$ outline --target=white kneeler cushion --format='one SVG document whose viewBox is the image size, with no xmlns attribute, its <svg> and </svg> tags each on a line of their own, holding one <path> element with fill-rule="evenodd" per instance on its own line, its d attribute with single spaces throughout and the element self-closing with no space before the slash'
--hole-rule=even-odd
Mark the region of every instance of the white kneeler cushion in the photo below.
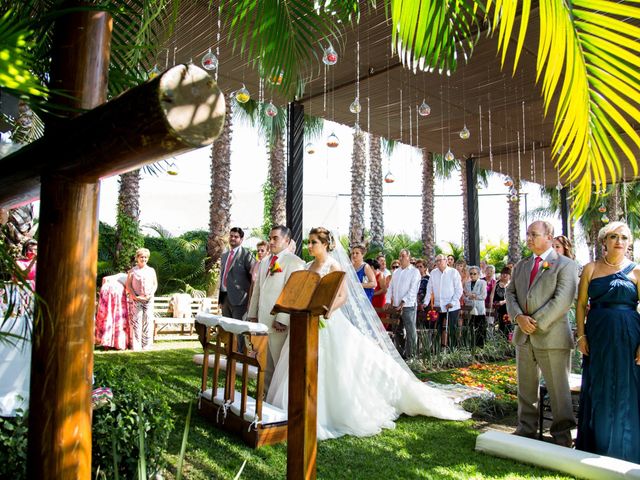
<svg viewBox="0 0 640 480">
<path fill-rule="evenodd" d="M 567 473 L 576 477 L 598 480 L 629 479 L 640 479 L 640 465 L 625 461 L 556 445 L 541 441 L 495 431 L 488 431 L 478 436 L 476 442 L 476 450 L 492 455 Z"/>
</svg>

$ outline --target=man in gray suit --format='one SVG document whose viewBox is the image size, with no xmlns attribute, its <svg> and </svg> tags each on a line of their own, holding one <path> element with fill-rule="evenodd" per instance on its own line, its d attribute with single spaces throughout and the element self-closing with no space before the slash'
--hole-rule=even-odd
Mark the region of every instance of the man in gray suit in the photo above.
<svg viewBox="0 0 640 480">
<path fill-rule="evenodd" d="M 255 259 L 249 250 L 245 249 L 242 245 L 244 234 L 243 230 L 237 226 L 230 229 L 229 238 L 230 249 L 224 253 L 221 258 L 221 271 L 219 301 L 222 308 L 222 314 L 227 317 L 238 319 L 242 319 L 247 310 L 248 300 L 248 294 L 252 278 L 251 274 Z"/>
<path fill-rule="evenodd" d="M 575 425 L 569 383 L 570 352 L 574 346 L 567 313 L 575 297 L 578 279 L 577 264 L 567 257 L 558 255 L 552 247 L 553 227 L 549 222 L 535 221 L 527 228 L 527 244 L 534 255 L 517 263 L 514 268 L 512 278 L 506 290 L 507 310 L 512 321 L 517 323 L 513 338 L 516 349 L 518 388 L 518 424 L 515 435 L 534 438 L 537 433 L 540 371 L 542 372 L 550 397 L 553 420 L 550 430 L 556 444 L 570 447 L 572 443 L 571 430 Z"/>
</svg>

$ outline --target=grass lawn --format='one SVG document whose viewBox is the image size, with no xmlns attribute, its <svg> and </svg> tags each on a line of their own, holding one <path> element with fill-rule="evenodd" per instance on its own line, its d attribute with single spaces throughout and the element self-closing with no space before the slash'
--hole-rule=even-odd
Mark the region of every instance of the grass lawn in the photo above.
<svg viewBox="0 0 640 480">
<path fill-rule="evenodd" d="M 565 479 L 569 477 L 515 462 L 478 453 L 474 449 L 480 423 L 473 420 L 462 422 L 443 421 L 426 417 L 402 417 L 398 419 L 396 430 L 386 430 L 378 436 L 364 438 L 346 437 L 320 442 L 318 448 L 318 479 L 411 479 L 415 478 L 442 479 L 516 479 L 520 478 Z M 229 479 L 233 478 L 245 459 L 247 463 L 241 478 L 264 479 L 281 479 L 286 477 L 286 444 L 252 450 L 234 437 L 214 428 L 212 424 L 200 416 L 194 407 L 183 473 L 183 478 L 192 480 Z M 170 438 L 167 456 L 169 463 L 166 479 L 174 478 L 189 401 L 195 403 L 200 381 L 200 367 L 192 363 L 192 354 L 203 352 L 196 342 L 180 344 L 189 348 L 168 349 L 139 353 L 96 352 L 95 364 L 110 363 L 125 365 L 146 379 L 153 379 L 161 388 L 174 413 L 176 426 Z M 435 381 L 444 374 L 427 376 Z"/>
</svg>

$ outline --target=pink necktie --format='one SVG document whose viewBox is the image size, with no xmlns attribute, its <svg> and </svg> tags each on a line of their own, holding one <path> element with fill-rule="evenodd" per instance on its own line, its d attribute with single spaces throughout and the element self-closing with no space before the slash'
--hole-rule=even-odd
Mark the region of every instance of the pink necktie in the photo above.
<svg viewBox="0 0 640 480">
<path fill-rule="evenodd" d="M 538 272 L 540 263 L 542 260 L 542 258 L 538 256 L 535 258 L 535 262 L 532 270 L 530 274 L 529 288 L 530 287 L 531 287 L 536 275 Z"/>
<path fill-rule="evenodd" d="M 226 290 L 227 286 L 227 277 L 233 260 L 234 254 L 234 250 L 231 250 L 228 257 L 225 267 L 225 269 L 222 281 L 223 286 Z"/>
</svg>

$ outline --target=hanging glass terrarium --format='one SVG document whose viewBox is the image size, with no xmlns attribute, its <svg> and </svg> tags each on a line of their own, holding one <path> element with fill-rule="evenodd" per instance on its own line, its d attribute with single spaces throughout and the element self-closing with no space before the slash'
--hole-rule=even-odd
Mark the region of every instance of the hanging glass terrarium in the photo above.
<svg viewBox="0 0 640 480">
<path fill-rule="evenodd" d="M 314 144 L 310 142 L 306 144 L 305 149 L 306 153 L 311 155 L 315 153 L 316 152 L 316 148 Z"/>
<path fill-rule="evenodd" d="M 273 76 L 268 80 L 270 84 L 278 86 L 282 84 L 284 75 L 284 71 L 280 70 L 278 74 Z"/>
<path fill-rule="evenodd" d="M 217 56 L 213 53 L 211 48 L 209 48 L 207 53 L 202 57 L 201 63 L 204 69 L 209 71 L 217 69 L 219 62 Z"/>
<path fill-rule="evenodd" d="M 506 176 L 503 181 L 504 186 L 508 187 L 512 187 L 514 185 L 513 181 L 510 176 Z"/>
<path fill-rule="evenodd" d="M 235 96 L 236 101 L 243 104 L 249 101 L 251 97 L 250 93 L 244 84 L 243 84 L 241 89 L 240 89 L 236 91 L 234 96 Z"/>
<path fill-rule="evenodd" d="M 601 205 L 598 209 L 599 212 L 601 213 L 605 213 L 607 210 L 605 206 L 603 205 Z"/>
<path fill-rule="evenodd" d="M 148 73 L 148 79 L 150 80 L 156 77 L 161 73 L 157 65 L 157 63 Z"/>
<path fill-rule="evenodd" d="M 601 222 L 604 224 L 608 224 L 610 220 L 608 216 L 605 213 L 601 218 Z"/>
<path fill-rule="evenodd" d="M 356 114 L 361 112 L 361 105 L 357 96 L 354 101 L 351 103 L 349 108 L 350 112 Z"/>
<path fill-rule="evenodd" d="M 451 150 L 449 149 L 444 156 L 444 158 L 445 160 L 450 162 L 455 160 L 455 156 Z"/>
<path fill-rule="evenodd" d="M 327 147 L 331 148 L 335 148 L 339 146 L 340 143 L 338 137 L 334 134 L 336 133 L 331 133 L 327 138 L 326 143 Z"/>
<path fill-rule="evenodd" d="M 422 116 L 426 116 L 430 115 L 431 111 L 431 107 L 427 104 L 425 100 L 423 100 L 423 102 L 419 105 L 418 110 L 419 115 Z"/>
<path fill-rule="evenodd" d="M 461 139 L 465 140 L 470 138 L 470 132 L 465 124 L 463 128 L 459 133 L 459 135 Z"/>
<path fill-rule="evenodd" d="M 338 60 L 338 55 L 332 45 L 329 45 L 324 51 L 323 57 L 322 59 L 324 64 L 331 66 L 336 64 Z"/>
<path fill-rule="evenodd" d="M 391 171 L 389 170 L 386 174 L 384 178 L 385 183 L 394 183 L 395 181 L 395 179 Z"/>
<path fill-rule="evenodd" d="M 513 195 L 509 195 L 509 200 L 512 202 L 517 202 L 519 198 L 520 197 L 516 194 L 511 194 Z"/>
<path fill-rule="evenodd" d="M 278 114 L 278 110 L 272 102 L 269 102 L 265 107 L 265 115 L 272 118 L 276 116 Z"/>
</svg>

